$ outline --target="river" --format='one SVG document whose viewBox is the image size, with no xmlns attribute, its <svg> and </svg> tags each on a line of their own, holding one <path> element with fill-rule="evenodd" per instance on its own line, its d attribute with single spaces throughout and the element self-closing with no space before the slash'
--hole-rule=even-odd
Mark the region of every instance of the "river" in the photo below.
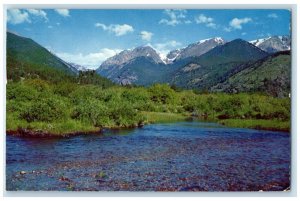
<svg viewBox="0 0 300 201">
<path fill-rule="evenodd" d="M 248 129 L 229 128 L 214 123 L 196 122 L 197 121 L 147 125 L 142 128 L 118 131 L 107 131 L 100 135 L 81 135 L 73 137 L 60 139 L 38 138 L 24 138 L 6 135 L 6 189 L 10 191 L 22 190 L 29 191 L 47 190 L 51 191 L 168 191 L 282 191 L 290 186 L 291 141 L 289 133 Z"/>
</svg>

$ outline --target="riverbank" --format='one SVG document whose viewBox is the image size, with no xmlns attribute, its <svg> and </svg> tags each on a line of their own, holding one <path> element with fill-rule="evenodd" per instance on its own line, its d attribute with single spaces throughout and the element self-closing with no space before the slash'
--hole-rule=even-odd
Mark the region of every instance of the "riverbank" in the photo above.
<svg viewBox="0 0 300 201">
<path fill-rule="evenodd" d="M 260 119 L 225 119 L 227 120 L 222 120 L 218 122 L 221 124 L 229 127 L 242 128 L 247 128 L 261 130 L 277 131 L 281 131 L 290 132 L 290 127 L 291 125 L 290 121 L 269 120 Z"/>
<path fill-rule="evenodd" d="M 12 119 L 8 118 L 7 125 L 6 133 L 10 135 L 24 137 L 60 137 L 68 137 L 85 134 L 102 134 L 104 129 L 117 130 L 134 128 L 141 127 L 146 124 L 161 123 L 175 122 L 188 120 L 191 117 L 187 114 L 165 113 L 157 112 L 141 112 L 140 114 L 144 116 L 144 122 L 138 123 L 128 126 L 106 125 L 102 127 L 95 127 L 83 122 L 74 120 L 68 120 L 64 122 L 54 122 L 50 123 L 44 122 L 33 122 L 29 123 L 25 121 Z"/>
<path fill-rule="evenodd" d="M 139 124 L 135 124 L 130 126 L 123 126 L 109 125 L 101 127 L 95 127 L 80 121 L 72 120 L 57 122 L 48 123 L 44 122 L 35 122 L 29 123 L 25 121 L 18 121 L 12 120 L 8 118 L 7 125 L 6 134 L 11 135 L 25 137 L 43 137 L 47 138 L 52 137 L 68 137 L 85 134 L 102 134 L 104 129 L 124 129 L 141 127 L 145 124 L 165 123 L 191 120 L 192 118 L 191 114 L 186 113 L 184 114 L 171 113 L 155 112 L 141 112 L 140 115 L 144 116 L 144 121 Z M 228 127 L 242 128 L 246 128 L 262 130 L 279 131 L 290 131 L 290 122 L 286 121 L 253 119 L 226 119 L 224 120 L 210 120 L 213 122 L 217 122 Z"/>
</svg>

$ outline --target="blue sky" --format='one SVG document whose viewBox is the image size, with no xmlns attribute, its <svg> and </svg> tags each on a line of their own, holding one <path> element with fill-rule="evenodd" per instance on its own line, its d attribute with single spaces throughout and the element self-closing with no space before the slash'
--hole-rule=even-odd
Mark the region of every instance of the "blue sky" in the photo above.
<svg viewBox="0 0 300 201">
<path fill-rule="evenodd" d="M 104 60 L 125 49 L 129 49 L 143 45 L 150 45 L 162 54 L 165 54 L 171 50 L 184 47 L 191 43 L 204 39 L 214 37 L 221 37 L 228 41 L 238 38 L 241 38 L 249 41 L 274 35 L 290 35 L 290 11 L 286 10 L 171 10 L 101 10 L 61 9 L 11 9 L 7 11 L 7 29 L 20 35 L 31 38 L 65 60 L 83 65 L 90 68 L 97 68 Z"/>
</svg>

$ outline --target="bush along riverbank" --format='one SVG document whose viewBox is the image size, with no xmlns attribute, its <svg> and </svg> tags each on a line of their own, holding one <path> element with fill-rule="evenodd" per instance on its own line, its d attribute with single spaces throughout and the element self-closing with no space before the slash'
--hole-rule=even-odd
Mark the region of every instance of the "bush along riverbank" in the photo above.
<svg viewBox="0 0 300 201">
<path fill-rule="evenodd" d="M 251 128 L 258 128 L 274 130 L 283 130 L 288 131 L 290 128 L 290 98 L 277 98 L 260 94 L 226 94 L 222 93 L 212 94 L 201 94 L 191 90 L 176 90 L 165 84 L 157 84 L 147 87 L 124 87 L 112 85 L 104 86 L 87 83 L 80 84 L 76 81 L 51 82 L 37 78 L 14 81 L 9 81 L 7 85 L 6 128 L 8 134 L 23 135 L 58 136 L 69 135 L 80 133 L 100 133 L 103 128 L 128 128 L 142 126 L 147 123 L 151 123 L 175 121 L 182 121 L 191 117 L 201 119 L 215 121 L 219 122 L 227 126 Z"/>
</svg>

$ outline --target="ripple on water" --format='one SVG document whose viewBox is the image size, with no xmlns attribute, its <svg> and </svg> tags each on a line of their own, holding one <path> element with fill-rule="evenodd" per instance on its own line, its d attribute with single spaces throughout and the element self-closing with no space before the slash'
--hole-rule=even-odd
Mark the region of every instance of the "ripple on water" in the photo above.
<svg viewBox="0 0 300 201">
<path fill-rule="evenodd" d="M 236 191 L 283 190 L 290 186 L 290 134 L 282 132 L 260 131 L 256 130 L 229 128 L 213 123 L 189 122 L 180 122 L 178 123 L 148 125 L 143 128 L 122 131 L 120 136 L 117 131 L 111 132 L 106 132 L 105 136 L 79 136 L 63 139 L 32 139 L 7 136 L 6 185 L 8 190 L 56 190 L 117 191 L 121 190 L 130 191 Z M 26 171 L 26 174 L 20 174 L 20 171 Z"/>
</svg>

